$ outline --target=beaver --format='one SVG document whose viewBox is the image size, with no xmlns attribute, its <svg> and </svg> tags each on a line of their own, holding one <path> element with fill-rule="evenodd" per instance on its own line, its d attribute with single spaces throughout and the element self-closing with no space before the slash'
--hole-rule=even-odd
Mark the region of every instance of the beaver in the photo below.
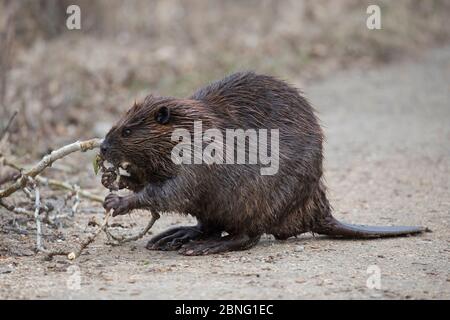
<svg viewBox="0 0 450 320">
<path fill-rule="evenodd" d="M 186 99 L 148 95 L 143 102 L 135 103 L 107 134 L 100 148 L 100 156 L 117 166 L 124 166 L 128 171 L 130 176 L 121 176 L 121 186 L 134 192 L 123 197 L 111 192 L 105 199 L 104 206 L 107 210 L 114 210 L 113 216 L 125 214 L 135 209 L 146 209 L 157 212 L 174 212 L 191 215 L 197 219 L 197 225 L 175 227 L 153 237 L 146 246 L 151 250 L 176 250 L 185 255 L 201 255 L 248 249 L 256 245 L 263 234 L 269 234 L 280 240 L 308 232 L 343 238 L 375 238 L 411 235 L 424 232 L 427 228 L 401 226 L 379 227 L 348 224 L 340 222 L 333 217 L 323 178 L 323 144 L 324 136 L 314 109 L 298 89 L 275 77 L 248 72 L 239 72 L 205 86 Z M 222 163 L 175 163 L 170 155 L 178 142 L 171 138 L 173 131 L 180 128 L 192 133 L 194 121 L 201 121 L 203 129 L 215 129 L 223 132 L 228 129 L 278 129 L 279 134 L 278 159 L 278 172 L 270 175 L 261 175 L 261 162 L 236 164 Z"/>
</svg>

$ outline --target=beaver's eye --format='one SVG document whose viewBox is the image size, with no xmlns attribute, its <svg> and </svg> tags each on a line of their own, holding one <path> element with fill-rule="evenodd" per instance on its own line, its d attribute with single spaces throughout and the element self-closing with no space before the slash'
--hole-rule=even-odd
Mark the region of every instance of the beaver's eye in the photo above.
<svg viewBox="0 0 450 320">
<path fill-rule="evenodd" d="M 122 136 L 125 137 L 127 137 L 131 135 L 131 129 L 127 128 L 125 128 L 122 132 Z"/>
</svg>

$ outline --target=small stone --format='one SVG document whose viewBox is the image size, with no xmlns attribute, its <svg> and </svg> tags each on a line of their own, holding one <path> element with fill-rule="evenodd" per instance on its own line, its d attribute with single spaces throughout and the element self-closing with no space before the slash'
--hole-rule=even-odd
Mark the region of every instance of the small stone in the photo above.
<svg viewBox="0 0 450 320">
<path fill-rule="evenodd" d="M 303 252 L 305 248 L 303 247 L 305 246 L 298 245 L 300 246 L 296 246 L 294 250 L 296 252 Z"/>
<path fill-rule="evenodd" d="M 70 260 L 74 260 L 76 258 L 76 254 L 73 252 L 72 252 L 68 254 L 67 258 Z"/>
</svg>

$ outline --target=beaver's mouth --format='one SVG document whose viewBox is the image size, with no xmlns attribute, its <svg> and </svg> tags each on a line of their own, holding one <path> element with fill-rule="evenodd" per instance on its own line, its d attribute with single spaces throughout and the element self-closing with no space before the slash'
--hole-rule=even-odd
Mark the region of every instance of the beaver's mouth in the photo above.
<svg viewBox="0 0 450 320">
<path fill-rule="evenodd" d="M 114 172 L 116 177 L 119 178 L 119 176 L 126 176 L 130 178 L 135 181 L 144 182 L 162 182 L 172 177 L 172 175 L 165 172 L 156 168 L 151 168 L 148 166 L 143 169 L 137 165 L 123 158 L 119 157 L 104 156 L 100 153 L 100 157 L 102 161 L 101 167 L 104 172 Z"/>
<path fill-rule="evenodd" d="M 119 174 L 122 175 L 127 176 L 131 176 L 133 171 L 133 165 L 131 162 L 124 160 L 120 160 L 110 159 L 102 157 L 102 168 L 108 171 L 114 171 Z"/>
</svg>

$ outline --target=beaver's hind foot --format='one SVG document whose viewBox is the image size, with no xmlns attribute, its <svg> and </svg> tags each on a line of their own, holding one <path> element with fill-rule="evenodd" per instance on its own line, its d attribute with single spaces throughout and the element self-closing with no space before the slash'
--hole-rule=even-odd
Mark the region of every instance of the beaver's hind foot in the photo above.
<svg viewBox="0 0 450 320">
<path fill-rule="evenodd" d="M 158 250 L 167 251 L 176 250 L 180 249 L 182 245 L 192 240 L 196 240 L 208 238 L 212 235 L 219 237 L 221 233 L 215 233 L 207 232 L 200 224 L 195 226 L 184 226 L 172 228 L 161 233 L 157 235 L 150 240 L 147 245 L 147 249 L 152 250 Z"/>
<path fill-rule="evenodd" d="M 236 251 L 249 249 L 257 244 L 260 238 L 260 235 L 255 236 L 251 237 L 245 234 L 238 235 L 229 235 L 219 238 L 210 238 L 206 240 L 193 241 L 183 245 L 179 251 L 180 254 L 191 256 L 198 255 L 204 255 L 221 253 L 231 251 Z"/>
</svg>

